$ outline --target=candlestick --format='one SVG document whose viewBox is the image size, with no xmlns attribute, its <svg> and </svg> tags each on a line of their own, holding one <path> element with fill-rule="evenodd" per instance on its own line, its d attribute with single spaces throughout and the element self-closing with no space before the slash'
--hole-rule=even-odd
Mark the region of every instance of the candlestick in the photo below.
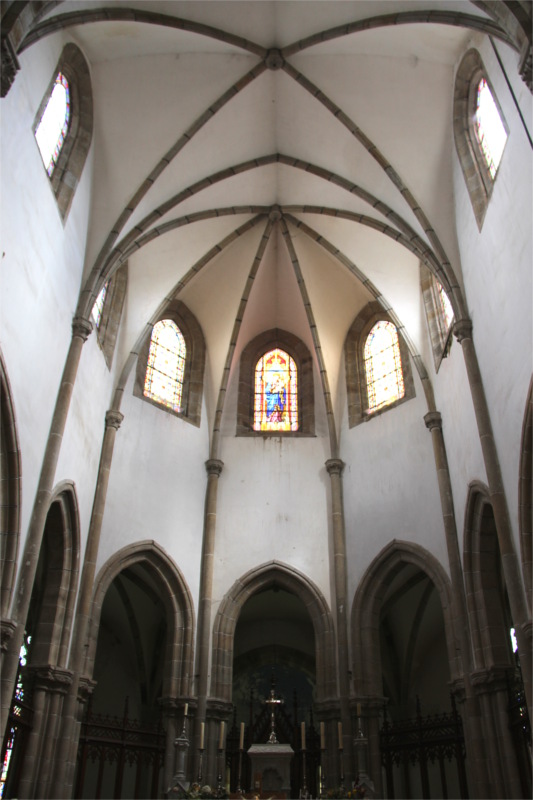
<svg viewBox="0 0 533 800">
<path fill-rule="evenodd" d="M 239 749 L 242 750 L 244 749 L 244 739 L 245 723 L 241 721 L 240 726 L 240 732 Z"/>
<path fill-rule="evenodd" d="M 361 704 L 359 701 L 357 704 L 357 717 L 359 718 L 361 715 Z"/>
<path fill-rule="evenodd" d="M 301 721 L 301 749 L 305 751 L 306 747 L 305 721 Z"/>
<path fill-rule="evenodd" d="M 220 725 L 220 729 L 219 742 L 218 749 L 221 750 L 223 749 L 224 745 L 225 723 L 223 720 Z"/>
<path fill-rule="evenodd" d="M 325 750 L 325 724 L 324 722 L 320 722 L 320 745 L 322 750 Z"/>
<path fill-rule="evenodd" d="M 338 721 L 338 741 L 339 749 L 342 750 L 343 748 L 343 741 L 342 726 L 342 722 Z"/>
<path fill-rule="evenodd" d="M 201 721 L 200 732 L 200 742 L 199 749 L 202 750 L 204 749 L 204 743 L 205 727 L 205 723 Z"/>
<path fill-rule="evenodd" d="M 184 717 L 187 717 L 188 715 L 188 703 L 185 703 L 184 710 Z"/>
</svg>

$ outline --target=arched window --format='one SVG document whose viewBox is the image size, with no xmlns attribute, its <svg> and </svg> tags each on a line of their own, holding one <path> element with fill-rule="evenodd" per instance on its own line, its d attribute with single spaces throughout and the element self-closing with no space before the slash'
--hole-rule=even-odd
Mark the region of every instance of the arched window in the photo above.
<svg viewBox="0 0 533 800">
<path fill-rule="evenodd" d="M 51 93 L 40 121 L 35 131 L 35 137 L 47 172 L 50 177 L 55 167 L 67 133 L 70 116 L 70 95 L 69 84 L 65 76 L 60 71 L 57 76 Z"/>
<path fill-rule="evenodd" d="M 275 435 L 301 437 L 315 435 L 313 364 L 309 350 L 297 336 L 280 329 L 271 329 L 260 334 L 247 344 L 241 355 L 238 388 L 237 423 L 236 432 L 238 436 Z"/>
<path fill-rule="evenodd" d="M 500 106 L 489 79 L 488 74 L 478 52 L 472 48 L 465 54 L 457 71 L 454 94 L 454 131 L 455 145 L 478 226 L 481 230 L 509 131 Z"/>
<path fill-rule="evenodd" d="M 144 388 L 144 395 L 149 398 L 172 409 L 177 412 L 181 412 L 182 395 L 186 357 L 186 344 L 182 333 L 176 323 L 169 319 L 164 319 L 154 325 L 151 337 Z"/>
<path fill-rule="evenodd" d="M 344 350 L 347 386 L 348 412 L 349 428 L 371 419 L 416 396 L 410 362 L 409 351 L 403 337 L 378 301 L 373 301 L 363 308 L 354 321 L 346 337 Z"/>
<path fill-rule="evenodd" d="M 447 294 L 441 283 L 435 278 L 433 274 L 425 265 L 421 263 L 421 286 L 429 332 L 432 346 L 435 368 L 437 372 L 443 359 L 447 355 L 452 344 L 452 338 L 451 334 L 454 317 L 453 307 Z"/>
<path fill-rule="evenodd" d="M 477 92 L 475 120 L 474 127 L 479 144 L 488 167 L 491 178 L 494 179 L 501 159 L 507 138 L 507 134 L 492 94 L 485 77 L 482 77 L 478 83 Z"/>
<path fill-rule="evenodd" d="M 364 349 L 364 360 L 367 386 L 368 406 L 368 413 L 371 413 L 404 397 L 405 391 L 398 336 L 396 328 L 391 321 L 380 320 L 373 327 L 367 337 Z"/>
<path fill-rule="evenodd" d="M 255 368 L 254 409 L 254 420 L 253 429 L 257 431 L 298 431 L 298 415 L 297 370 L 294 360 L 289 354 L 279 348 L 275 348 L 264 354 L 258 361 Z"/>
<path fill-rule="evenodd" d="M 205 341 L 199 323 L 187 307 L 181 301 L 175 300 L 170 302 L 140 346 L 133 392 L 135 396 L 185 420 L 200 427 L 205 363 Z"/>
<path fill-rule="evenodd" d="M 92 310 L 91 315 L 94 322 L 97 330 L 99 330 L 103 312 L 104 305 L 107 293 L 108 286 L 108 282 L 106 282 L 100 291 L 97 297 Z"/>
<path fill-rule="evenodd" d="M 80 49 L 72 43 L 68 43 L 64 48 L 49 85 L 35 116 L 33 129 L 38 147 L 51 184 L 62 219 L 66 219 L 78 184 L 80 180 L 92 139 L 93 117 L 92 89 L 88 65 Z"/>
</svg>

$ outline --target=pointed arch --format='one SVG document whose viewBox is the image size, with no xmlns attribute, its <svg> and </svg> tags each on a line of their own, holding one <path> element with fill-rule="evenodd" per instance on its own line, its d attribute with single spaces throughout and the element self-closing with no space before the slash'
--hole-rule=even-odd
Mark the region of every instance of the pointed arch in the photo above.
<svg viewBox="0 0 533 800">
<path fill-rule="evenodd" d="M 474 665 L 479 669 L 508 664 L 512 666 L 509 638 L 510 611 L 508 607 L 507 592 L 501 564 L 501 557 L 494 515 L 488 487 L 480 481 L 473 481 L 469 487 L 465 513 L 464 552 L 464 566 L 466 599 L 473 643 Z"/>
<path fill-rule="evenodd" d="M 443 616 L 450 674 L 452 680 L 460 676 L 460 661 L 457 655 L 460 649 L 458 633 L 455 629 L 452 616 L 452 589 L 450 579 L 442 566 L 433 555 L 418 544 L 397 540 L 393 540 L 377 555 L 365 572 L 354 597 L 351 615 L 352 649 L 354 685 L 358 694 L 377 697 L 382 695 L 382 668 L 379 635 L 380 612 L 383 601 L 392 579 L 407 564 L 414 565 L 432 581 L 439 596 Z"/>
<path fill-rule="evenodd" d="M 275 585 L 297 596 L 306 606 L 314 628 L 316 653 L 316 680 L 317 702 L 336 696 L 336 687 L 335 634 L 331 613 L 326 601 L 320 590 L 309 578 L 292 567 L 275 559 L 251 570 L 236 581 L 221 602 L 214 622 L 213 633 L 212 676 L 211 695 L 226 702 L 231 702 L 234 639 L 237 622 L 241 611 L 247 600 L 255 594 Z"/>
<path fill-rule="evenodd" d="M 169 697 L 188 696 L 192 685 L 192 649 L 194 626 L 194 608 L 191 592 L 180 570 L 162 547 L 152 540 L 144 540 L 126 547 L 114 554 L 101 569 L 96 579 L 91 611 L 91 620 L 88 635 L 88 651 L 85 673 L 92 676 L 94 667 L 102 607 L 106 594 L 112 583 L 125 569 L 137 564 L 143 565 L 152 576 L 160 589 L 167 618 L 168 637 L 163 670 L 163 695 Z"/>
<path fill-rule="evenodd" d="M 0 556 L 1 616 L 3 620 L 7 618 L 14 588 L 20 533 L 21 473 L 21 457 L 18 439 L 16 420 L 10 385 L 2 354 L 0 352 L 0 454 L 1 464 L 0 499 Z"/>
</svg>

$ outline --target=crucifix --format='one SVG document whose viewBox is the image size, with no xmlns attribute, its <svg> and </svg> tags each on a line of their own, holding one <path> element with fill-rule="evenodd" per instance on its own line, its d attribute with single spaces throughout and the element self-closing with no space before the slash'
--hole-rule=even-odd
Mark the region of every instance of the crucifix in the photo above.
<svg viewBox="0 0 533 800">
<path fill-rule="evenodd" d="M 271 720 L 271 729 L 270 736 L 267 743 L 278 744 L 275 732 L 275 709 L 281 705 L 284 701 L 280 699 L 275 697 L 275 688 L 273 684 L 270 692 L 270 696 L 266 701 L 265 699 L 265 704 L 270 708 Z"/>
</svg>

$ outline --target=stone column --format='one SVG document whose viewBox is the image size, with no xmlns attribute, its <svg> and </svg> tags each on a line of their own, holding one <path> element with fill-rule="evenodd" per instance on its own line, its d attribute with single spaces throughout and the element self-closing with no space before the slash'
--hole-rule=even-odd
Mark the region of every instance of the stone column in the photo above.
<svg viewBox="0 0 533 800">
<path fill-rule="evenodd" d="M 218 480 L 224 466 L 222 461 L 217 459 L 209 459 L 206 463 L 206 468 L 208 475 L 206 494 L 204 520 L 204 530 L 202 554 L 200 584 L 197 637 L 197 664 L 196 668 L 198 705 L 191 745 L 194 751 L 193 774 L 196 775 L 198 770 L 198 753 L 200 741 L 200 724 L 206 721 L 210 641 L 211 643 L 211 612 L 217 504 Z"/>
<path fill-rule="evenodd" d="M 483 744 L 480 728 L 480 709 L 471 687 L 470 674 L 473 667 L 470 635 L 462 568 L 456 526 L 451 483 L 445 445 L 442 430 L 442 417 L 438 411 L 430 411 L 424 417 L 425 425 L 431 433 L 437 474 L 453 593 L 452 604 L 452 614 L 455 636 L 458 640 L 456 664 L 450 665 L 452 672 L 452 681 L 460 678 L 463 683 L 465 695 L 464 699 L 465 715 L 463 719 L 465 731 L 465 742 L 469 759 L 471 784 L 477 796 L 488 797 L 489 787 L 487 781 L 486 749 Z"/>
<path fill-rule="evenodd" d="M 349 704 L 349 657 L 348 653 L 347 588 L 346 555 L 345 526 L 343 500 L 342 473 L 345 463 L 340 459 L 328 459 L 325 464 L 331 480 L 331 502 L 335 590 L 337 642 L 340 706 L 340 714 L 342 724 L 345 786 L 350 788 L 353 777 L 352 772 L 352 746 L 353 742 Z"/>
<path fill-rule="evenodd" d="M 58 459 L 83 345 L 92 331 L 92 322 L 80 317 L 75 317 L 72 324 L 72 337 L 63 372 L 44 456 L 38 486 L 23 553 L 20 559 L 20 567 L 13 607 L 12 617 L 17 626 L 8 644 L 3 664 L 1 689 L 2 701 L 1 731 L 3 736 L 6 726 L 17 673 L 20 648 L 23 640 L 24 630 L 32 593 L 46 519 L 48 513 Z"/>
<path fill-rule="evenodd" d="M 72 674 L 67 670 L 49 665 L 30 667 L 31 680 L 33 687 L 33 725 L 24 757 L 24 762 L 17 795 L 21 798 L 37 797 L 47 797 L 50 778 L 50 767 L 58 733 L 62 702 L 72 681 Z"/>
<path fill-rule="evenodd" d="M 57 798 L 70 797 L 76 762 L 77 745 L 79 733 L 78 716 L 78 688 L 81 675 L 84 669 L 85 649 L 90 623 L 90 611 L 96 566 L 111 465 L 116 433 L 123 419 L 123 414 L 114 410 L 108 410 L 105 419 L 105 428 L 96 487 L 81 577 L 71 651 L 70 664 L 74 677 L 64 707 L 62 733 L 56 752 L 56 766 L 54 778 Z"/>
<path fill-rule="evenodd" d="M 498 538 L 504 576 L 513 620 L 518 641 L 518 649 L 523 676 L 525 690 L 530 716 L 532 712 L 532 668 L 530 627 L 528 627 L 528 612 L 519 561 L 516 552 L 498 456 L 493 434 L 489 412 L 472 335 L 472 322 L 465 318 L 454 325 L 454 333 L 462 347 L 480 439 Z"/>
</svg>

